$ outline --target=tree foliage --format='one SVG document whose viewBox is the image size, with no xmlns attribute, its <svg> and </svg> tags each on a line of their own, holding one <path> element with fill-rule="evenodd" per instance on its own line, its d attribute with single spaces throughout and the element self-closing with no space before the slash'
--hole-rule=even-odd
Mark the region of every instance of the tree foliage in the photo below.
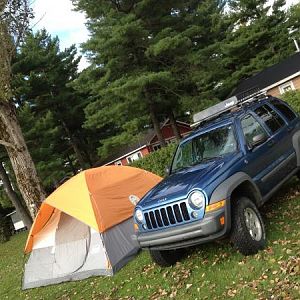
<svg viewBox="0 0 300 300">
<path fill-rule="evenodd" d="M 101 128 L 104 134 L 100 141 L 99 154 L 105 156 L 112 149 L 124 144 L 133 139 L 142 131 L 144 126 L 151 121 L 156 130 L 157 122 L 169 116 L 169 112 L 175 112 L 176 116 L 184 116 L 185 112 L 193 113 L 227 97 L 239 81 L 253 75 L 263 69 L 284 59 L 294 52 L 294 46 L 290 36 L 290 29 L 299 29 L 299 5 L 284 11 L 285 0 L 277 0 L 270 6 L 269 1 L 247 0 L 164 1 L 144 0 L 113 1 L 73 0 L 75 7 L 87 15 L 90 38 L 83 48 L 91 63 L 90 67 L 82 73 L 73 86 L 79 90 L 83 89 L 89 93 L 90 101 L 85 111 L 86 117 L 85 128 Z"/>
<path fill-rule="evenodd" d="M 192 114 L 230 95 L 239 81 L 251 76 L 265 68 L 281 61 L 295 52 L 293 38 L 299 39 L 300 19 L 300 4 L 284 9 L 285 1 L 231 0 L 164 0 L 72 0 L 77 10 L 84 12 L 87 17 L 87 26 L 91 36 L 82 49 L 92 65 L 78 73 L 79 58 L 75 46 L 60 50 L 58 37 L 52 37 L 44 30 L 23 35 L 32 15 L 26 0 L 14 1 L 0 1 L 1 18 L 0 38 L 0 142 L 6 147 L 22 193 L 27 197 L 27 206 L 34 205 L 44 196 L 32 164 L 16 118 L 18 116 L 30 151 L 44 186 L 49 193 L 62 178 L 74 174 L 79 170 L 94 165 L 98 160 L 103 159 L 120 147 L 139 139 L 144 130 L 154 127 L 161 145 L 166 144 L 160 130 L 160 123 L 168 117 L 174 128 L 176 118 L 189 121 Z M 171 152 L 168 148 L 136 164 L 163 175 L 165 165 L 170 158 Z M 31 204 L 26 188 L 31 184 L 27 173 L 32 175 L 32 195 L 38 195 Z M 284 95 L 297 109 L 298 93 Z M 19 174 L 18 170 L 24 170 L 22 161 L 31 166 L 25 174 Z M 18 155 L 20 149 L 25 149 L 25 159 Z M 13 138 L 14 131 L 18 133 L 17 139 Z M 26 184 L 19 179 L 27 178 Z M 16 155 L 18 164 L 13 160 Z M 16 48 L 21 38 L 22 43 Z M 34 207 L 32 215 L 37 211 Z"/>
<path fill-rule="evenodd" d="M 14 75 L 13 86 L 15 102 L 18 107 L 18 115 L 30 150 L 44 185 L 49 192 L 61 179 L 93 164 L 95 148 L 95 131 L 91 132 L 82 128 L 84 117 L 83 109 L 87 104 L 84 93 L 75 91 L 70 84 L 78 77 L 77 68 L 80 57 L 77 57 L 77 52 L 74 46 L 61 51 L 59 47 L 59 41 L 57 37 L 52 38 L 46 31 L 42 30 L 35 33 L 29 33 L 26 37 L 17 54 L 12 68 Z"/>
</svg>

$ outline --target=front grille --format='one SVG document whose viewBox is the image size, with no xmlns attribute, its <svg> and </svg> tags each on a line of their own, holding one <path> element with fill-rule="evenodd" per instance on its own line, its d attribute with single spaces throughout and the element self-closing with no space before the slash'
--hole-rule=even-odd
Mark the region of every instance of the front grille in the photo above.
<svg viewBox="0 0 300 300">
<path fill-rule="evenodd" d="M 182 203 L 167 206 L 162 208 L 155 209 L 144 213 L 144 215 L 146 223 L 148 229 L 154 229 L 176 224 L 191 220 L 188 211 L 187 206 L 185 202 L 180 202 Z"/>
</svg>

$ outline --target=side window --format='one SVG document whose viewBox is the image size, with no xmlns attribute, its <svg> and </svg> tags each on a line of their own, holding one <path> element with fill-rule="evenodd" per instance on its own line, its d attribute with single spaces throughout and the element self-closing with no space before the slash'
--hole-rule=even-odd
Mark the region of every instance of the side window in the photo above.
<svg viewBox="0 0 300 300">
<path fill-rule="evenodd" d="M 272 105 L 279 111 L 280 111 L 285 118 L 289 121 L 291 121 L 296 118 L 296 114 L 287 106 L 285 104 L 278 101 L 272 101 Z"/>
<path fill-rule="evenodd" d="M 267 139 L 267 134 L 264 129 L 255 118 L 251 115 L 246 115 L 241 121 L 242 128 L 245 138 L 246 142 L 249 147 L 252 147 L 254 139 L 254 137 L 256 137 L 260 135 Z"/>
<path fill-rule="evenodd" d="M 284 126 L 284 120 L 272 109 L 268 106 L 267 105 L 263 105 L 256 109 L 255 112 L 266 124 L 271 131 L 273 133 L 274 133 Z"/>
</svg>

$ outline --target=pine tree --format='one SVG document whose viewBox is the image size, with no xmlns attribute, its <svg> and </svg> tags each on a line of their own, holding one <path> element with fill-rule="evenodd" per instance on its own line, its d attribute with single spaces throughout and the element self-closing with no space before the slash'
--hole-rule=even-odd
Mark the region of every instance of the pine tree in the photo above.
<svg viewBox="0 0 300 300">
<path fill-rule="evenodd" d="M 116 2 L 112 1 L 80 1 L 73 1 L 78 9 L 84 11 L 88 18 L 88 27 L 92 38 L 83 46 L 92 63 L 91 67 L 80 76 L 78 85 L 81 89 L 83 84 L 88 89 L 93 100 L 85 110 L 87 119 L 85 126 L 89 128 L 96 127 L 102 128 L 110 137 L 101 141 L 100 153 L 112 146 L 118 147 L 121 143 L 126 143 L 140 132 L 145 121 L 150 117 L 161 144 L 165 144 L 160 131 L 159 122 L 166 117 L 171 117 L 178 112 L 182 112 L 181 105 L 188 100 L 197 96 L 198 87 L 193 77 L 194 72 L 192 54 L 195 50 L 207 47 L 216 37 L 217 33 L 213 36 L 208 34 L 207 26 L 214 24 L 216 19 L 220 18 L 223 12 L 223 3 L 219 1 L 208 0 L 204 1 L 158 1 L 150 0 Z M 197 101 L 202 102 L 199 96 Z"/>
<path fill-rule="evenodd" d="M 75 92 L 70 83 L 77 78 L 77 67 L 80 58 L 76 58 L 76 48 L 72 46 L 62 51 L 59 48 L 59 41 L 57 37 L 53 38 L 44 30 L 34 33 L 28 34 L 17 55 L 13 65 L 15 98 L 22 124 L 39 171 L 48 189 L 61 178 L 69 171 L 64 165 L 72 166 L 73 171 L 92 165 L 95 158 L 93 154 L 93 147 L 87 139 L 92 135 L 82 128 L 84 117 L 83 109 L 87 104 L 84 93 Z M 75 166 L 73 166 L 72 157 L 76 158 Z M 28 120 L 31 120 L 33 125 L 28 126 Z M 38 143 L 41 147 L 37 148 Z"/>
</svg>

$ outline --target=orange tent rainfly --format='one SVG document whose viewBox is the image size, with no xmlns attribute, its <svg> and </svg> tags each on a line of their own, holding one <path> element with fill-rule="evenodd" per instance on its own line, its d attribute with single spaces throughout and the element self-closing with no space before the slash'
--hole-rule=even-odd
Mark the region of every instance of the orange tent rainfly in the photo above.
<svg viewBox="0 0 300 300">
<path fill-rule="evenodd" d="M 23 288 L 28 288 L 84 278 L 94 275 L 111 275 L 125 264 L 138 250 L 138 245 L 130 238 L 133 233 L 133 222 L 132 218 L 134 207 L 131 199 L 140 199 L 153 187 L 161 181 L 161 177 L 140 169 L 122 166 L 106 166 L 83 171 L 67 181 L 51 194 L 43 203 L 31 229 L 25 247 L 25 253 L 32 252 L 25 267 Z"/>
</svg>

